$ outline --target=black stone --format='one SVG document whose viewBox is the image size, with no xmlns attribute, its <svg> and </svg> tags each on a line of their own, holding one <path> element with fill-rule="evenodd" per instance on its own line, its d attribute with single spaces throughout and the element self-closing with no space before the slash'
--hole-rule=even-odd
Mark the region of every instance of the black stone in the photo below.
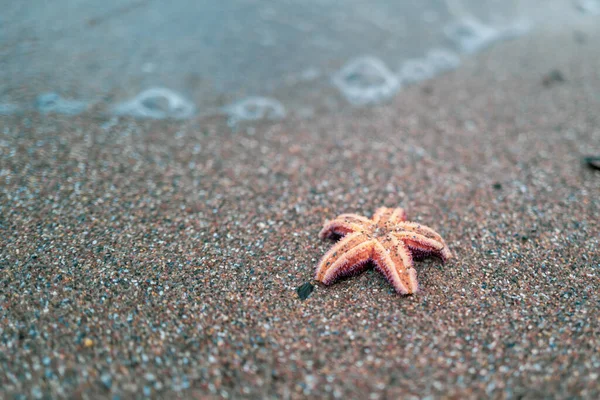
<svg viewBox="0 0 600 400">
<path fill-rule="evenodd" d="M 559 70 L 552 70 L 552 71 L 545 75 L 542 80 L 542 84 L 546 87 L 549 87 L 554 85 L 555 84 L 562 83 L 566 81 L 566 80 L 563 75 Z"/>
<path fill-rule="evenodd" d="M 314 289 L 314 286 L 309 282 L 307 282 L 297 288 L 297 292 L 300 299 L 303 300 L 307 299 L 310 296 Z"/>
<path fill-rule="evenodd" d="M 588 156 L 583 159 L 585 164 L 590 168 L 596 170 L 600 170 L 600 156 Z"/>
<path fill-rule="evenodd" d="M 103 373 L 100 378 L 100 380 L 102 384 L 106 389 L 110 390 L 112 386 L 112 378 L 110 374 L 108 373 Z"/>
</svg>

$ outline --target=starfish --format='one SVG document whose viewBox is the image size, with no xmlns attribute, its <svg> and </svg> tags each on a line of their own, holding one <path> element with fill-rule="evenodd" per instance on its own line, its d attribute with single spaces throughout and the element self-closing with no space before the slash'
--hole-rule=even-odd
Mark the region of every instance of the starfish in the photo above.
<svg viewBox="0 0 600 400">
<path fill-rule="evenodd" d="M 406 221 L 406 214 L 403 208 L 390 208 L 382 207 L 377 209 L 371 219 L 355 214 L 342 214 L 330 221 L 326 221 L 320 233 L 320 238 L 342 237 L 323 257 L 317 266 L 316 279 L 327 286 L 342 277 L 357 275 L 365 270 L 371 261 L 400 294 L 411 294 L 418 291 L 418 284 L 413 262 L 428 256 L 436 256 L 444 262 L 453 256 L 441 236 L 432 229 L 420 224 Z"/>
</svg>

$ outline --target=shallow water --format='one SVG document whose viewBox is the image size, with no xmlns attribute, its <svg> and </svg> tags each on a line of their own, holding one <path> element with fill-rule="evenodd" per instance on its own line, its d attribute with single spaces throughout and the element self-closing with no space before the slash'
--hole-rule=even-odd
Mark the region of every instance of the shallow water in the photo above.
<svg viewBox="0 0 600 400">
<path fill-rule="evenodd" d="M 336 111 L 345 105 L 366 106 L 389 100 L 406 85 L 414 84 L 460 65 L 461 60 L 505 40 L 521 38 L 549 15 L 579 15 L 583 18 L 596 18 L 600 0 L 546 1 L 542 10 L 537 1 L 500 0 L 425 0 L 418 2 L 382 0 L 347 0 L 342 3 L 324 0 L 291 1 L 235 0 L 218 2 L 210 0 L 179 0 L 171 2 L 152 0 L 108 0 L 104 2 L 58 0 L 51 2 L 36 2 L 35 8 L 25 2 L 6 2 L 0 15 L 0 101 L 4 115 L 9 110 L 35 108 L 39 95 L 54 96 L 67 105 L 44 111 L 75 113 L 89 109 L 83 102 L 100 110 L 143 117 L 186 117 L 219 114 L 248 97 L 271 97 L 286 109 L 264 114 L 310 116 L 317 107 Z M 149 108 L 123 110 L 119 105 L 127 105 L 149 91 L 178 95 L 152 99 L 137 105 L 165 103 L 182 104 L 183 111 L 171 113 Z M 387 70 L 382 76 L 381 67 L 352 70 L 352 62 L 367 57 Z M 437 51 L 438 57 L 432 59 L 430 51 Z"/>
</svg>

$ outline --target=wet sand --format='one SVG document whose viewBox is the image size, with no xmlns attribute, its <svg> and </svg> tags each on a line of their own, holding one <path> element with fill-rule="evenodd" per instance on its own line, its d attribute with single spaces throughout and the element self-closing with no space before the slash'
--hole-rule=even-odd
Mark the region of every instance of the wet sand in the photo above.
<svg viewBox="0 0 600 400">
<path fill-rule="evenodd" d="M 600 55 L 597 51 L 598 32 L 589 27 L 578 33 L 568 29 L 550 38 L 534 34 L 516 42 L 504 43 L 467 61 L 461 69 L 405 90 L 387 105 L 335 115 L 231 128 L 221 119 L 181 122 L 114 121 L 91 113 L 76 117 L 31 115 L 3 116 L 0 149 L 0 397 L 99 397 L 296 398 L 306 397 L 361 398 L 599 397 L 600 293 L 600 175 L 580 162 L 586 154 L 600 154 Z M 456 257 L 445 265 L 433 259 L 416 264 L 421 292 L 408 298 L 397 295 L 381 275 L 372 270 L 329 287 L 318 285 L 307 299 L 301 302 L 295 289 L 312 279 L 315 263 L 332 243 L 318 241 L 322 221 L 346 211 L 369 215 L 381 205 L 406 207 L 410 219 L 431 226 L 443 235 Z M 565 81 L 545 79 L 554 70 L 560 71 Z"/>
</svg>

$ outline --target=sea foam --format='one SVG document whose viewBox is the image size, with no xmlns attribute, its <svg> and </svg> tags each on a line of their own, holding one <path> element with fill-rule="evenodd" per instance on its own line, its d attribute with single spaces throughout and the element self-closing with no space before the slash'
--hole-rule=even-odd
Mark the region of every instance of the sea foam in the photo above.
<svg viewBox="0 0 600 400">
<path fill-rule="evenodd" d="M 453 51 L 441 48 L 435 48 L 428 51 L 426 57 L 427 61 L 435 68 L 438 73 L 455 69 L 459 67 L 461 62 L 460 56 Z"/>
<path fill-rule="evenodd" d="M 581 12 L 592 15 L 600 15 L 600 0 L 577 0 L 575 3 L 576 8 L 580 10 Z"/>
<path fill-rule="evenodd" d="M 474 53 L 483 49 L 498 41 L 518 37 L 528 32 L 531 28 L 530 24 L 525 21 L 521 21 L 505 26 L 495 26 L 487 25 L 471 17 L 466 17 L 453 22 L 444 27 L 444 33 L 460 50 L 466 53 Z"/>
<path fill-rule="evenodd" d="M 69 115 L 75 115 L 79 114 L 87 109 L 89 105 L 87 102 L 75 100 L 64 99 L 54 92 L 39 95 L 36 100 L 35 106 L 40 112 L 45 114 L 49 113 L 53 113 Z"/>
<path fill-rule="evenodd" d="M 2 103 L 4 104 L 0 104 L 0 115 L 9 115 L 17 113 L 19 111 L 19 107 L 13 104 L 7 103 Z"/>
<path fill-rule="evenodd" d="M 414 83 L 422 81 L 427 80 L 435 76 L 437 71 L 432 63 L 425 59 L 409 59 L 404 62 L 401 67 L 399 71 L 399 78 L 402 83 Z"/>
<path fill-rule="evenodd" d="M 276 99 L 265 97 L 253 96 L 228 105 L 221 110 L 230 117 L 230 123 L 235 123 L 239 121 L 253 121 L 263 119 L 275 120 L 284 118 L 286 115 L 285 107 Z"/>
<path fill-rule="evenodd" d="M 195 111 L 195 106 L 190 102 L 171 90 L 164 88 L 151 88 L 142 92 L 132 99 L 117 105 L 113 108 L 113 112 L 118 115 L 127 115 L 140 118 L 163 119 L 186 119 L 191 117 Z"/>
<path fill-rule="evenodd" d="M 386 65 L 380 60 L 374 57 L 368 56 L 363 56 L 350 61 L 339 70 L 332 78 L 333 84 L 338 88 L 349 103 L 357 106 L 378 103 L 391 98 L 400 88 L 400 81 L 398 77 L 388 69 Z"/>
</svg>

